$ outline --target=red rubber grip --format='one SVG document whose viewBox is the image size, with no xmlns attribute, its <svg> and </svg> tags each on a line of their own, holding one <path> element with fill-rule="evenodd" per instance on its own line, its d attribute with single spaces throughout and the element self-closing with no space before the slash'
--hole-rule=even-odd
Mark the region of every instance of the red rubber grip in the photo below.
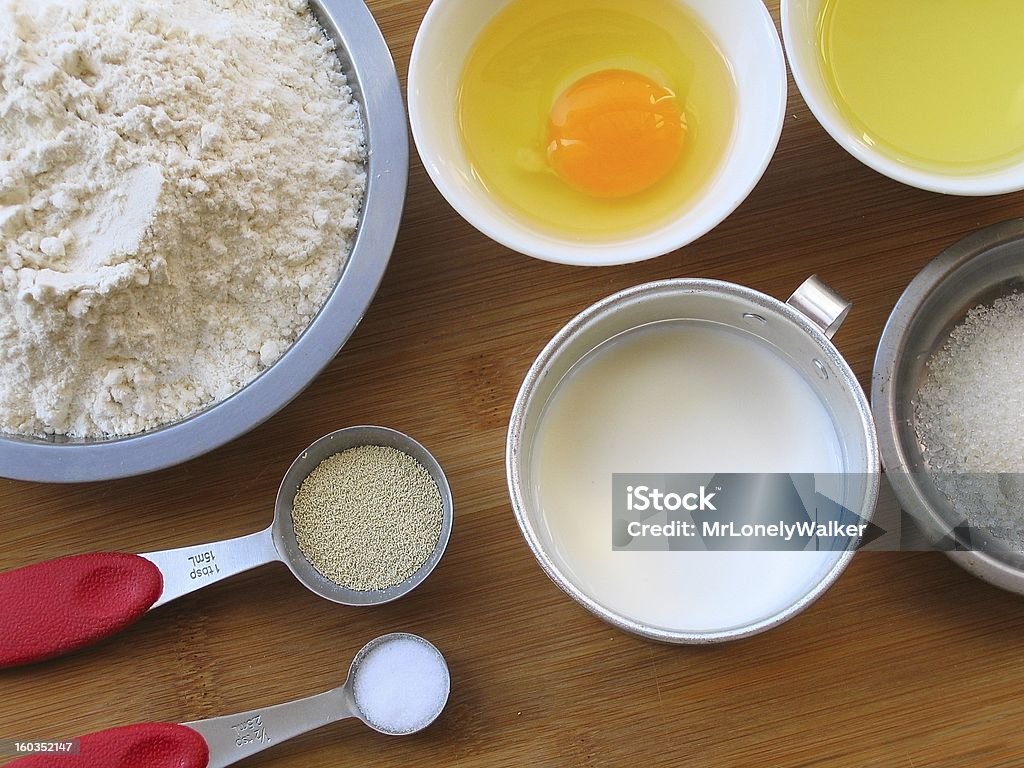
<svg viewBox="0 0 1024 768">
<path fill-rule="evenodd" d="M 0 668 L 35 662 L 67 653 L 114 634 L 137 620 L 159 599 L 163 588 L 162 574 L 153 563 L 137 555 L 118 553 L 104 553 L 66 557 L 0 574 Z"/>
<path fill-rule="evenodd" d="M 209 761 L 209 748 L 201 735 L 185 726 L 173 724 L 141 724 L 103 731 L 80 737 L 78 754 L 48 753 L 23 757 L 7 764 L 6 768 L 206 768 Z"/>
</svg>

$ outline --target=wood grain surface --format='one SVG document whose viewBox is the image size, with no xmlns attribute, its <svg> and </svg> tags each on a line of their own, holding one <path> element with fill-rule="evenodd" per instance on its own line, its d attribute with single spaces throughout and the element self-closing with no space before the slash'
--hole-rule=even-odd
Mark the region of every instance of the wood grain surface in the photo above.
<svg viewBox="0 0 1024 768">
<path fill-rule="evenodd" d="M 373 422 L 409 432 L 435 453 L 450 477 L 456 508 L 454 534 L 443 562 L 422 588 L 395 604 L 369 609 L 342 608 L 313 597 L 280 566 L 268 566 L 164 607 L 114 639 L 62 660 L 0 674 L 0 737 L 62 737 L 144 720 L 184 721 L 235 712 L 324 690 L 343 681 L 351 655 L 368 639 L 389 631 L 409 630 L 430 638 L 448 657 L 453 679 L 450 705 L 436 725 L 416 737 L 389 740 L 350 720 L 277 747 L 244 763 L 252 768 L 329 768 L 352 766 L 998 766 L 1024 766 L 1024 612 L 1021 600 L 972 578 L 940 554 L 861 553 L 829 593 L 798 618 L 755 639 L 709 648 L 659 646 L 615 631 L 584 612 L 546 579 L 522 540 L 510 510 L 503 466 L 504 435 L 515 393 L 533 357 L 565 320 L 607 294 L 644 281 L 685 275 L 731 280 L 784 299 L 808 275 L 817 271 L 856 306 L 836 340 L 866 387 L 878 338 L 892 306 L 915 273 L 947 246 L 976 228 L 1024 214 L 1024 195 L 979 199 L 945 197 L 904 187 L 863 167 L 827 137 L 793 87 L 779 153 L 754 193 L 729 220 L 691 247 L 648 263 L 596 270 L 550 265 L 504 250 L 464 223 L 433 188 L 414 153 L 408 202 L 399 242 L 382 289 L 357 333 L 329 369 L 292 405 L 243 439 L 186 465 L 137 479 L 66 487 L 0 481 L 0 570 L 97 547 L 135 552 L 192 544 L 251 532 L 269 523 L 279 480 L 296 454 L 317 437 L 342 426 Z M 370 0 L 404 81 L 412 41 L 428 0 Z"/>
</svg>

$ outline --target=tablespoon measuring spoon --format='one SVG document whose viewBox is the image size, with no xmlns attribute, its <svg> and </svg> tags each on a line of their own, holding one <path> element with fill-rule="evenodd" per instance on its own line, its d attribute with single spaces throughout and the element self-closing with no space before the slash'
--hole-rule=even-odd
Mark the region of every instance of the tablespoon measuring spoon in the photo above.
<svg viewBox="0 0 1024 768">
<path fill-rule="evenodd" d="M 242 713 L 181 724 L 153 723 L 122 727 L 87 735 L 78 740 L 79 752 L 75 755 L 62 755 L 60 765 L 67 768 L 137 768 L 140 756 L 144 755 L 146 768 L 223 768 L 294 737 L 343 719 L 354 717 L 380 733 L 397 736 L 414 734 L 430 725 L 443 711 L 450 693 L 450 673 L 442 654 L 429 641 L 409 633 L 393 633 L 373 639 L 356 654 L 344 685 L 329 691 L 299 700 Z M 50 754 L 17 759 L 5 768 L 51 768 L 54 760 Z"/>
<path fill-rule="evenodd" d="M 257 533 L 219 542 L 145 554 L 101 553 L 72 556 L 20 568 L 0 575 L 0 668 L 40 661 L 74 651 L 126 628 L 147 612 L 177 598 L 234 575 L 274 561 L 283 562 L 306 588 L 329 601 L 355 606 L 384 604 L 408 593 L 426 579 L 442 557 L 452 530 L 453 510 L 450 487 L 440 465 L 425 448 L 406 434 L 382 427 L 362 426 L 341 429 L 317 440 L 296 458 L 284 477 L 277 495 L 273 525 Z M 381 590 L 355 591 L 338 585 L 321 575 L 306 559 L 299 548 L 293 527 L 292 502 L 305 479 L 325 458 L 350 448 L 369 445 L 386 446 L 402 451 L 423 465 L 439 488 L 443 508 L 441 533 L 432 553 L 415 573 L 398 585 Z"/>
</svg>

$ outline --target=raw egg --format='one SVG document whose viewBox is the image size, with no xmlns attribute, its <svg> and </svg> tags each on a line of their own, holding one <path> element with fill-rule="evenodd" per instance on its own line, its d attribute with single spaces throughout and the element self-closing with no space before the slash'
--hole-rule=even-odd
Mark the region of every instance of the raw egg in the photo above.
<svg viewBox="0 0 1024 768">
<path fill-rule="evenodd" d="M 615 198 L 632 195 L 651 187 L 670 172 L 679 156 L 685 130 L 685 122 L 675 95 L 671 90 L 640 74 L 626 70 L 606 70 L 589 75 L 575 82 L 557 100 L 549 117 L 547 157 L 552 169 L 568 184 L 596 197 Z"/>
<path fill-rule="evenodd" d="M 676 0 L 521 0 L 511 0 L 487 25 L 476 40 L 463 69 L 457 95 L 458 125 L 474 178 L 514 217 L 533 229 L 579 240 L 607 241 L 656 229 L 684 214 L 716 176 L 734 134 L 736 88 L 730 68 L 712 36 L 686 6 Z"/>
</svg>

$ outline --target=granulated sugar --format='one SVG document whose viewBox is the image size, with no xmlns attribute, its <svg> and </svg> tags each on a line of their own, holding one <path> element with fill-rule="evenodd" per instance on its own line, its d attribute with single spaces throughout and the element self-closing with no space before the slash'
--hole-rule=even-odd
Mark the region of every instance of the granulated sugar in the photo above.
<svg viewBox="0 0 1024 768">
<path fill-rule="evenodd" d="M 1024 550 L 1024 489 L 1017 474 L 1024 472 L 1024 294 L 1016 293 L 971 310 L 927 364 L 927 376 L 915 402 L 915 424 L 926 462 L 938 487 L 951 499 L 955 509 L 974 526 L 986 529 Z"/>
<path fill-rule="evenodd" d="M 284 0 L 177 0 L 173 5 L 132 0 L 6 0 L 0 4 L 0 431 L 20 434 L 125 435 L 181 419 L 237 391 L 280 357 L 316 314 L 337 281 L 352 242 L 365 186 L 363 137 L 359 113 L 331 45 L 303 1 Z"/>
</svg>

